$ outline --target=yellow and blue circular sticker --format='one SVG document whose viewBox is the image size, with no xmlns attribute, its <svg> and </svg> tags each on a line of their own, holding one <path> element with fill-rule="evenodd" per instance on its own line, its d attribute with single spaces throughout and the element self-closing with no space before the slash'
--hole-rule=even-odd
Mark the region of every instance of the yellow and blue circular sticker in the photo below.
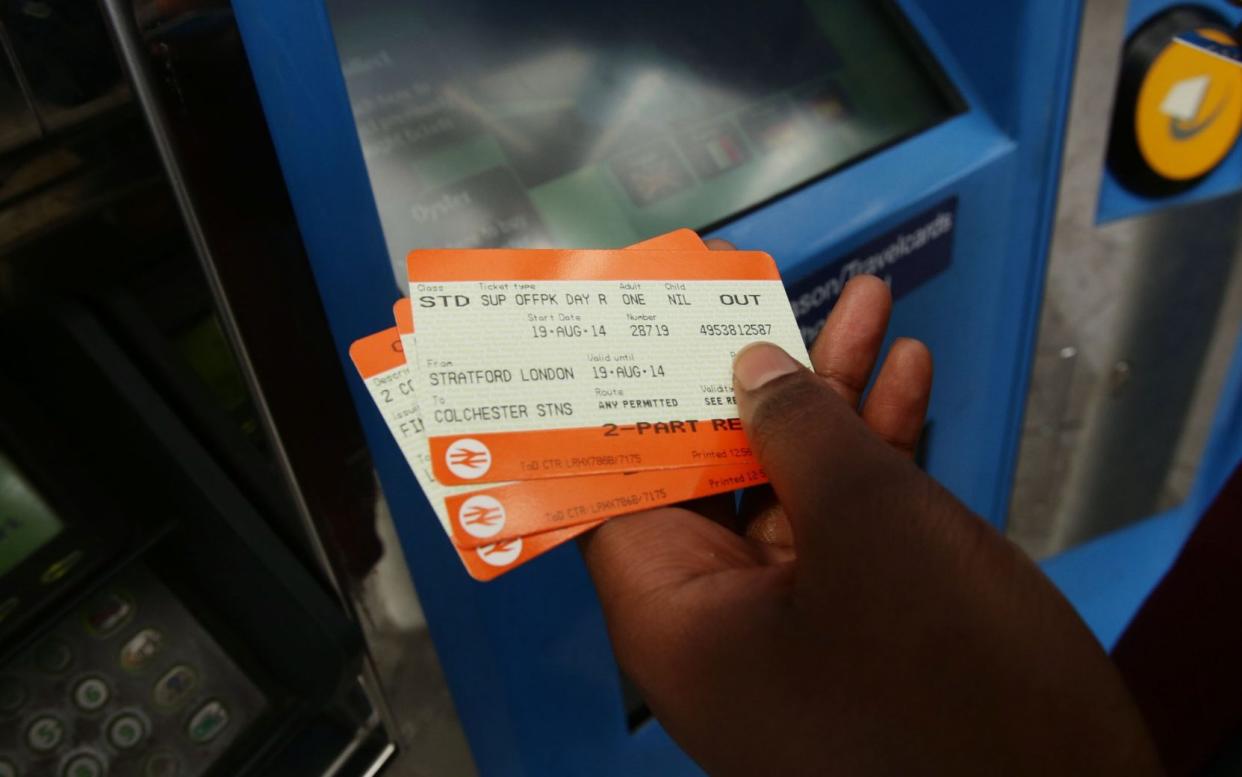
<svg viewBox="0 0 1242 777">
<path fill-rule="evenodd" d="M 1242 133 L 1242 63 L 1237 62 L 1238 40 L 1220 29 L 1202 28 L 1174 39 L 1157 56 L 1144 76 L 1134 111 L 1135 133 L 1139 151 L 1152 172 L 1169 181 L 1190 181 L 1208 174 L 1227 156 Z"/>
</svg>

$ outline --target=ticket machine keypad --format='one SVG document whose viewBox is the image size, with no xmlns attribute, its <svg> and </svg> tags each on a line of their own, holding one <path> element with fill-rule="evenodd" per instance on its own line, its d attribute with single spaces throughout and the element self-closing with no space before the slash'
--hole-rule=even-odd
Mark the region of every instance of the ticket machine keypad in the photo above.
<svg viewBox="0 0 1242 777">
<path fill-rule="evenodd" d="M 127 574 L 65 618 L 30 650 L 0 668 L 0 777 L 194 777 L 205 774 L 243 730 L 258 718 L 266 703 L 263 695 L 175 595 L 147 571 L 139 569 Z"/>
</svg>

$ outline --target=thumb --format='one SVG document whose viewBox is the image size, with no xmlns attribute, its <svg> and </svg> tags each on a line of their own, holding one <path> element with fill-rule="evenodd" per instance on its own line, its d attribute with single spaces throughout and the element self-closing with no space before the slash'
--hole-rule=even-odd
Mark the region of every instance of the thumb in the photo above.
<svg viewBox="0 0 1242 777">
<path fill-rule="evenodd" d="M 917 468 L 869 430 L 855 411 L 824 378 L 807 369 L 777 346 L 769 343 L 755 343 L 743 349 L 734 360 L 734 386 L 739 413 L 757 459 L 765 471 L 791 525 L 798 554 L 820 548 L 826 551 L 829 531 L 838 552 L 849 546 L 850 533 L 856 540 L 883 530 L 880 526 L 899 492 L 904 492 L 919 476 Z"/>
</svg>

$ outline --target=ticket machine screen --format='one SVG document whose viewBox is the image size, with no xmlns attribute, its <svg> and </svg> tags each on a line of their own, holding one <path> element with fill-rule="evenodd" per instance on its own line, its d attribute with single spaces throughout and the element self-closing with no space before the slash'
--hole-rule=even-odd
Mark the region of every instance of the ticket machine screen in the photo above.
<svg viewBox="0 0 1242 777">
<path fill-rule="evenodd" d="M 954 112 L 954 100 L 889 4 L 866 0 L 774 0 L 730 5 L 697 0 L 674 3 L 583 3 L 566 0 L 514 3 L 501 0 L 327 0 L 352 108 L 386 239 L 399 278 L 404 253 L 425 246 L 620 246 L 672 228 L 707 228 L 943 120 Z"/>
<path fill-rule="evenodd" d="M 24 477 L 4 454 L 0 451 L 0 577 L 16 568 L 19 564 L 57 536 L 64 528 L 62 523 Z"/>
</svg>

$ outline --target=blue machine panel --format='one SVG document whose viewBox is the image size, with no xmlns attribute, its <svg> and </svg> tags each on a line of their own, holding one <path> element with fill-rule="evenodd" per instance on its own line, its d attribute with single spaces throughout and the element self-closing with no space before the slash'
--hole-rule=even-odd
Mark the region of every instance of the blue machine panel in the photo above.
<svg viewBox="0 0 1242 777">
<path fill-rule="evenodd" d="M 1154 587 L 1172 566 L 1202 516 L 1242 462 L 1242 337 L 1239 337 L 1208 442 L 1193 489 L 1184 503 L 1167 512 L 1109 534 L 1043 562 L 1044 571 L 1075 606 L 1102 645 L 1111 650 Z"/>
<path fill-rule="evenodd" d="M 893 333 L 918 336 L 930 345 L 938 363 L 931 413 L 936 425 L 927 460 L 932 473 L 981 514 L 1000 526 L 1006 509 L 1042 285 L 1080 5 L 1076 0 L 997 3 L 980 0 L 907 0 L 897 5 L 964 102 L 963 111 L 716 228 L 714 235 L 775 255 L 789 284 L 797 286 L 948 202 L 955 203 L 951 252 L 912 287 L 895 309 Z M 483 774 L 612 775 L 695 773 L 695 767 L 654 722 L 629 732 L 618 677 L 592 587 L 574 547 L 565 547 L 486 586 L 467 579 L 360 383 L 350 384 L 460 716 Z M 389 312 L 396 293 L 390 255 L 356 127 L 328 12 L 322 4 L 300 0 L 234 0 L 234 6 L 344 368 L 349 342 L 390 325 Z M 701 33 L 710 37 L 711 19 L 702 19 Z"/>
<path fill-rule="evenodd" d="M 911 220 L 901 224 L 844 257 L 822 266 L 796 283 L 788 284 L 787 293 L 804 338 L 809 344 L 815 339 L 850 279 L 859 274 L 870 274 L 886 279 L 894 300 L 898 300 L 949 268 L 952 262 L 957 209 L 957 198 L 949 198 Z"/>
</svg>

